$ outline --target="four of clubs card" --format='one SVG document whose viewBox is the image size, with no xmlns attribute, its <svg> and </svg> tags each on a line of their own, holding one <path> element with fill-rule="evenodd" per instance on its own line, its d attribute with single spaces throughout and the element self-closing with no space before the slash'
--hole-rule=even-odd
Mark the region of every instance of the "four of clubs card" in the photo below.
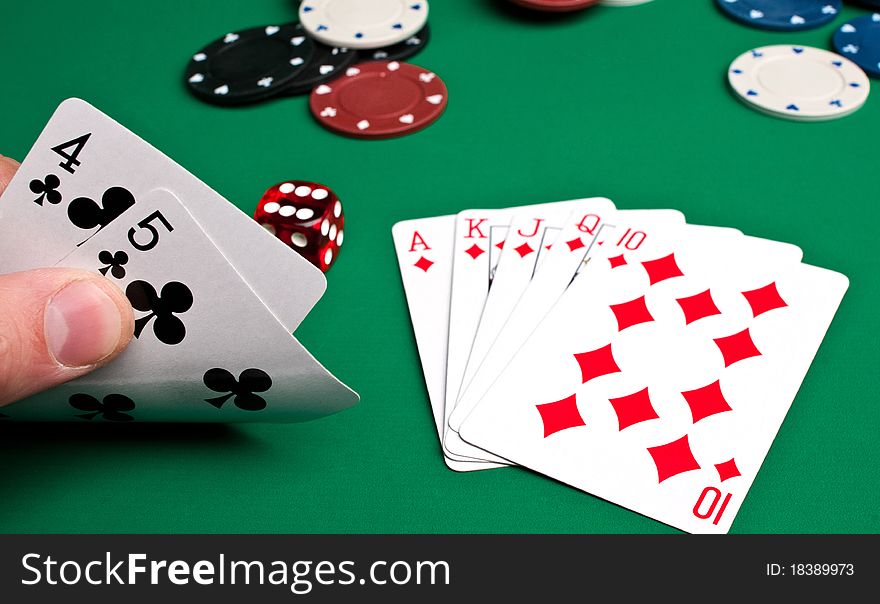
<svg viewBox="0 0 880 604">
<path fill-rule="evenodd" d="M 359 396 L 329 373 L 291 334 L 323 294 L 327 284 L 322 273 L 213 190 L 144 141 L 84 101 L 69 98 L 59 106 L 0 200 L 0 273 L 50 266 L 81 268 L 98 272 L 119 285 L 131 302 L 135 316 L 134 340 L 117 360 L 91 374 L 3 409 L 10 420 L 95 421 L 302 421 L 333 413 L 356 404 Z M 39 225 L 41 237 L 34 238 L 34 225 Z"/>
</svg>

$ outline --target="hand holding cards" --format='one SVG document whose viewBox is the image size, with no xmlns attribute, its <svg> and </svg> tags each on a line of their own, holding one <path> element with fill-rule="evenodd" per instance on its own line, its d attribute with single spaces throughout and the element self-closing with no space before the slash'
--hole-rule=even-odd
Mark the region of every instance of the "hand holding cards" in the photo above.
<svg viewBox="0 0 880 604">
<path fill-rule="evenodd" d="M 167 157 L 83 101 L 70 98 L 59 107 L 0 200 L 0 273 L 54 265 L 89 269 L 104 275 L 124 290 L 135 311 L 135 340 L 115 362 L 85 377 L 3 409 L 10 419 L 144 421 L 302 421 L 338 411 L 357 403 L 357 395 L 331 375 L 290 335 L 323 293 L 326 283 L 321 272 Z"/>
<path fill-rule="evenodd" d="M 843 275 L 801 263 L 799 247 L 746 236 L 736 230 L 685 224 L 682 214 L 670 210 L 617 211 L 608 200 L 590 199 L 503 210 L 465 211 L 457 216 L 398 222 L 393 232 L 413 325 L 447 465 L 464 472 L 517 464 L 690 533 L 727 533 L 808 370 L 849 284 Z"/>
</svg>

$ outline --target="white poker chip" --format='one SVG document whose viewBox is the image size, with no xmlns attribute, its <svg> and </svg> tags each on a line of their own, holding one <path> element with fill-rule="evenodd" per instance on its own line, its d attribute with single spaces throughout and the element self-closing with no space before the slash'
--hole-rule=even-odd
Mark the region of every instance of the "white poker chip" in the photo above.
<svg viewBox="0 0 880 604">
<path fill-rule="evenodd" d="M 858 110 L 868 98 L 870 85 L 867 75 L 853 62 L 832 52 L 807 46 L 776 45 L 753 49 L 737 57 L 730 65 L 728 79 L 731 87 L 741 100 L 752 108 L 777 117 L 803 121 L 819 121 L 843 117 Z"/>
<path fill-rule="evenodd" d="M 299 9 L 300 23 L 316 39 L 331 46 L 361 49 L 374 49 L 399 43 L 411 37 L 422 29 L 426 23 L 429 9 L 427 0 L 304 0 Z"/>
</svg>

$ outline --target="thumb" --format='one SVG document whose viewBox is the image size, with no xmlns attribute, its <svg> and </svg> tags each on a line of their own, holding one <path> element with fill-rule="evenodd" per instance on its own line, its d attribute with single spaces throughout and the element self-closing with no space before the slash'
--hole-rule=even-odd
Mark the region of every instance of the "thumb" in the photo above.
<svg viewBox="0 0 880 604">
<path fill-rule="evenodd" d="M 71 269 L 40 269 L 0 276 L 0 406 L 4 405 L 81 376 L 110 361 L 126 347 L 133 334 L 133 312 L 124 294 L 109 280 L 90 272 Z"/>
</svg>

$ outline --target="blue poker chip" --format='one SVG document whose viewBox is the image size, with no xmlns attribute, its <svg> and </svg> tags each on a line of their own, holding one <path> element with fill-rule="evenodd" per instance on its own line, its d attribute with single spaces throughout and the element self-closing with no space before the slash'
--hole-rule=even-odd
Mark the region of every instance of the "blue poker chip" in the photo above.
<svg viewBox="0 0 880 604">
<path fill-rule="evenodd" d="M 833 36 L 833 44 L 837 52 L 853 61 L 869 75 L 876 78 L 880 78 L 880 13 L 873 14 L 856 18 L 842 25 Z"/>
<path fill-rule="evenodd" d="M 804 30 L 819 27 L 833 20 L 841 10 L 841 0 L 716 0 L 719 9 L 733 19 L 750 26 L 768 30 L 787 31 Z"/>
</svg>

